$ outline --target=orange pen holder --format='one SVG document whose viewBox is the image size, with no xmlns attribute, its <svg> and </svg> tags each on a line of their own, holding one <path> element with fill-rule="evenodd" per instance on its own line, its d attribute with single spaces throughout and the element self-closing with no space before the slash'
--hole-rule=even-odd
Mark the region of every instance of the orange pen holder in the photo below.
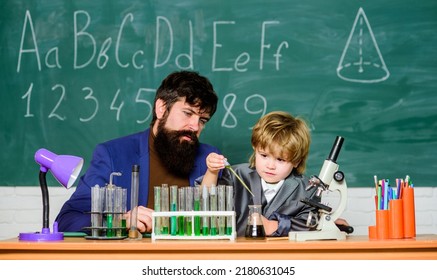
<svg viewBox="0 0 437 280">
<path fill-rule="evenodd" d="M 402 191 L 403 211 L 404 237 L 407 238 L 412 238 L 416 236 L 415 208 L 414 189 L 414 188 L 407 187 L 409 188 L 404 188 Z"/>
<path fill-rule="evenodd" d="M 415 214 L 414 193 L 414 188 L 403 188 L 402 199 L 394 199 L 389 201 L 389 210 L 376 210 L 376 225 L 369 226 L 368 230 L 369 235 L 369 239 L 393 239 L 412 238 L 416 236 Z"/>
<path fill-rule="evenodd" d="M 404 238 L 404 222 L 403 205 L 403 201 L 404 200 L 400 199 L 389 200 L 389 238 L 397 239 L 401 239 Z"/>
</svg>

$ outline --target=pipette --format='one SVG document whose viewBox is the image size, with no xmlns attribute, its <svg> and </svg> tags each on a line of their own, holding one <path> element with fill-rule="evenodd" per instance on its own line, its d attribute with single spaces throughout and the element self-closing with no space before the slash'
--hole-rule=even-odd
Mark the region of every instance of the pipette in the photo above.
<svg viewBox="0 0 437 280">
<path fill-rule="evenodd" d="M 242 184 L 253 197 L 255 196 L 251 191 L 249 188 L 244 182 L 236 173 L 232 168 L 230 164 L 229 164 L 227 160 L 225 160 L 225 167 L 229 169 L 236 177 Z"/>
</svg>

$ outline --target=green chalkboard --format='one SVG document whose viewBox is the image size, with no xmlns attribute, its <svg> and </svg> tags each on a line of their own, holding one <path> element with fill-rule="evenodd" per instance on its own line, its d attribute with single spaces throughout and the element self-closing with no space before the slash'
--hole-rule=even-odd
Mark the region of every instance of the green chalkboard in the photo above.
<svg viewBox="0 0 437 280">
<path fill-rule="evenodd" d="M 55 1 L 6 0 L 0 2 L 0 141 L 1 153 L 0 186 L 38 186 L 38 168 L 32 156 L 41 146 L 59 154 L 72 154 L 84 157 L 86 169 L 96 143 L 145 129 L 149 125 L 154 92 L 166 75 L 175 70 L 192 69 L 210 78 L 220 98 L 219 109 L 202 135 L 202 141 L 218 146 L 232 164 L 246 161 L 251 153 L 250 140 L 251 128 L 260 116 L 272 110 L 282 110 L 304 117 L 310 125 L 313 139 L 307 171 L 308 175 L 317 174 L 329 153 L 336 136 L 343 136 L 345 141 L 337 161 L 350 187 L 373 186 L 373 175 L 393 180 L 410 174 L 415 186 L 437 186 L 437 2 L 433 0 L 414 1 L 410 0 L 322 0 L 306 1 L 288 0 L 276 1 L 238 0 L 197 1 L 193 0 Z"/>
</svg>

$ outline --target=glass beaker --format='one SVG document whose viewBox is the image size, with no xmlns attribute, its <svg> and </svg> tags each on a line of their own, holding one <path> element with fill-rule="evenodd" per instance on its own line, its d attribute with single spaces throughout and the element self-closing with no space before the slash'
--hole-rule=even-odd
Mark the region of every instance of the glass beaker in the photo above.
<svg viewBox="0 0 437 280">
<path fill-rule="evenodd" d="M 265 232 L 261 216 L 261 212 L 262 206 L 260 205 L 249 205 L 249 214 L 247 223 L 246 227 L 245 236 L 246 238 L 255 239 L 264 239 L 266 235 Z"/>
</svg>

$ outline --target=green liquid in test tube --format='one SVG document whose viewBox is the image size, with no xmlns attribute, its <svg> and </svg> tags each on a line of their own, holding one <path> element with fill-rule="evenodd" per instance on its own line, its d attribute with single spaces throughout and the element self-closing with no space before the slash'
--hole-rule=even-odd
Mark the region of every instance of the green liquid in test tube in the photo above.
<svg viewBox="0 0 437 280">
<path fill-rule="evenodd" d="M 107 229 L 106 236 L 109 237 L 113 237 L 114 233 L 113 235 L 113 229 L 112 231 L 113 225 L 113 214 L 107 214 L 106 219 L 106 225 Z"/>
<path fill-rule="evenodd" d="M 126 220 L 124 217 L 121 221 L 122 233 L 121 233 L 123 237 L 126 236 L 127 236 L 127 232 L 126 227 L 127 227 Z"/>
<path fill-rule="evenodd" d="M 177 234 L 180 236 L 184 236 L 185 232 L 184 227 L 185 222 L 184 221 L 184 216 L 177 216 Z"/>
<path fill-rule="evenodd" d="M 161 191 L 161 208 L 163 212 L 165 212 L 169 211 L 169 189 L 167 184 L 162 184 Z M 161 233 L 164 235 L 168 235 L 169 233 L 169 221 L 168 217 L 162 217 L 161 222 Z"/>
<path fill-rule="evenodd" d="M 200 211 L 201 209 L 201 201 L 200 203 L 201 197 L 201 190 L 200 186 L 195 186 L 193 192 L 193 201 L 194 199 L 193 205 L 194 211 Z M 194 219 L 194 232 L 195 236 L 200 236 L 201 234 L 201 217 L 199 216 L 195 216 Z"/>
<path fill-rule="evenodd" d="M 174 185 L 173 185 L 171 186 L 170 187 L 170 211 L 177 211 L 178 209 L 177 202 L 178 204 L 178 186 Z M 173 217 L 173 214 L 170 218 L 170 234 L 173 235 L 177 235 L 177 217 L 175 214 Z"/>
<path fill-rule="evenodd" d="M 191 217 L 186 217 L 185 225 L 186 229 L 186 234 L 187 236 L 191 236 L 192 234 L 192 221 Z"/>
</svg>

